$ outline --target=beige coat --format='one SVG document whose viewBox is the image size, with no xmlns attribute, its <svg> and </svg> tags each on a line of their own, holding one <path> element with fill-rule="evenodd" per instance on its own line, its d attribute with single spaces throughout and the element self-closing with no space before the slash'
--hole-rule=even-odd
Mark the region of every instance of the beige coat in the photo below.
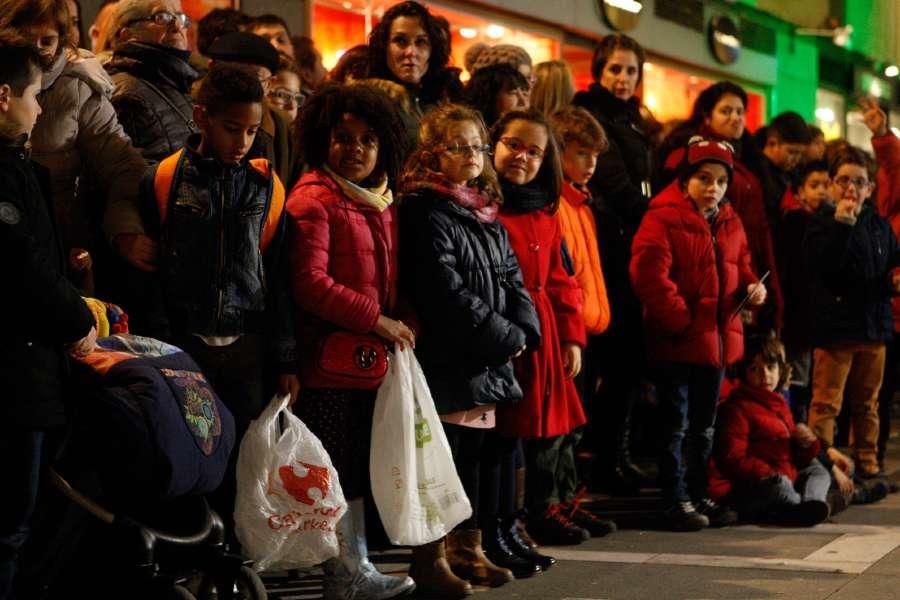
<svg viewBox="0 0 900 600">
<path fill-rule="evenodd" d="M 143 229 L 138 210 L 138 188 L 147 165 L 119 124 L 110 100 L 113 86 L 99 62 L 88 51 L 62 52 L 50 71 L 44 73 L 39 101 L 42 111 L 31 136 L 33 160 L 50 171 L 49 189 L 61 240 L 66 251 L 73 247 L 93 248 L 102 240 L 94 239 L 101 224 L 108 239 L 124 233 L 142 233 Z"/>
</svg>

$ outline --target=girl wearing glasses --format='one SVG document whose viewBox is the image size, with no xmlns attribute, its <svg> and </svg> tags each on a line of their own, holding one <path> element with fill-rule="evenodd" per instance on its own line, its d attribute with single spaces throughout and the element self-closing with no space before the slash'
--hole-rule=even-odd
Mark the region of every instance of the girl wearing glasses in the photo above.
<svg viewBox="0 0 900 600">
<path fill-rule="evenodd" d="M 479 114 L 468 107 L 450 104 L 437 108 L 422 121 L 418 149 L 409 159 L 400 187 L 403 194 L 401 228 L 404 244 L 401 256 L 401 287 L 416 311 L 422 330 L 416 349 L 444 427 L 460 477 L 474 513 L 444 540 L 415 549 L 411 574 L 419 586 L 435 595 L 455 597 L 471 594 L 470 584 L 496 586 L 541 570 L 535 561 L 517 557 L 507 546 L 516 543 L 509 528 L 499 528 L 499 451 L 490 440 L 495 423 L 495 407 L 520 401 L 523 392 L 514 375 L 511 359 L 541 342 L 536 310 L 523 286 L 521 269 L 498 216 L 502 193 L 488 156 L 487 133 Z M 490 551 L 508 548 L 502 555 Z"/>
<path fill-rule="evenodd" d="M 588 531 L 576 525 L 563 513 L 562 504 L 574 501 L 576 488 L 574 445 L 577 440 L 574 432 L 587 421 L 573 381 L 580 371 L 582 351 L 586 343 L 586 331 L 582 313 L 582 295 L 577 283 L 564 266 L 561 228 L 556 214 L 562 189 L 562 173 L 558 151 L 549 123 L 543 113 L 533 110 L 508 112 L 492 129 L 494 164 L 501 182 L 504 200 L 501 218 L 522 268 L 525 286 L 535 304 L 541 325 L 542 344 L 533 347 L 516 362 L 516 374 L 524 393 L 524 400 L 515 405 L 504 406 L 498 416 L 498 428 L 508 438 L 524 438 L 526 473 L 525 503 L 530 513 L 527 530 L 540 543 L 548 545 L 577 544 L 591 537 Z"/>
<path fill-rule="evenodd" d="M 362 86 L 328 85 L 310 98 L 298 119 L 297 142 L 309 167 L 288 196 L 291 272 L 294 301 L 299 309 L 297 320 L 301 389 L 295 411 L 322 441 L 337 470 L 350 508 L 338 525 L 341 544 L 339 556 L 324 563 L 324 598 L 386 599 L 409 593 L 415 587 L 411 578 L 386 576 L 378 572 L 367 557 L 363 499 L 369 487 L 368 462 L 359 459 L 368 455 L 376 390 L 348 375 L 333 372 L 326 365 L 346 364 L 355 357 L 335 340 L 348 339 L 357 347 L 369 345 L 373 354 L 379 345 L 374 335 L 392 344 L 415 345 L 415 333 L 396 317 L 397 245 L 396 207 L 389 184 L 399 171 L 403 147 L 402 126 L 395 109 L 383 95 Z"/>
</svg>

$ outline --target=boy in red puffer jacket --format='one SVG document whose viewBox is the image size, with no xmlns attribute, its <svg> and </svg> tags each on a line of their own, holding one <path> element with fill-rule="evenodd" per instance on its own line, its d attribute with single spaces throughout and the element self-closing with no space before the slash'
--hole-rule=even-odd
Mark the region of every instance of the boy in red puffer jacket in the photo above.
<svg viewBox="0 0 900 600">
<path fill-rule="evenodd" d="M 733 522 L 737 517 L 711 500 L 707 493 L 707 463 L 712 447 L 717 402 L 724 368 L 740 359 L 743 352 L 743 327 L 738 313 L 741 300 L 749 294 L 748 304 L 761 306 L 767 294 L 751 269 L 747 239 L 740 220 L 728 202 L 722 202 L 733 171 L 733 152 L 727 143 L 697 137 L 690 140 L 676 180 L 652 200 L 633 242 L 630 272 L 634 290 L 641 303 L 649 357 L 654 368 L 660 400 L 660 417 L 666 438 L 659 462 L 659 477 L 664 503 L 663 517 L 673 530 L 694 531 L 711 525 L 720 526 Z M 690 443 L 682 466 L 684 438 Z"/>
<path fill-rule="evenodd" d="M 828 493 L 832 476 L 817 458 L 822 446 L 814 433 L 803 423 L 795 424 L 786 400 L 777 390 L 782 389 L 788 378 L 783 344 L 773 338 L 754 338 L 748 341 L 743 368 L 743 382 L 720 407 L 714 453 L 716 465 L 725 481 L 712 483 L 712 489 L 731 490 L 726 499 L 737 508 L 743 520 L 753 521 L 765 518 L 792 525 L 815 525 L 829 517 Z"/>
</svg>

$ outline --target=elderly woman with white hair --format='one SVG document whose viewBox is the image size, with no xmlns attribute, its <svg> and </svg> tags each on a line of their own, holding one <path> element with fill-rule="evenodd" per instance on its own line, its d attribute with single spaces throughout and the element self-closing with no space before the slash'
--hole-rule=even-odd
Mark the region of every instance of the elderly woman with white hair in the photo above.
<svg viewBox="0 0 900 600">
<path fill-rule="evenodd" d="M 198 131 L 193 120 L 193 102 L 190 95 L 191 86 L 200 75 L 189 63 L 190 55 L 186 33 L 191 24 L 190 19 L 184 14 L 179 0 L 119 0 L 112 21 L 113 57 L 105 66 L 115 85 L 112 103 L 125 130 L 148 161 L 158 162 L 183 147 L 190 135 Z"/>
<path fill-rule="evenodd" d="M 0 29 L 13 29 L 33 41 L 42 56 L 43 78 L 39 101 L 43 110 L 31 136 L 33 159 L 49 171 L 49 191 L 61 240 L 66 251 L 76 258 L 71 267 L 87 267 L 85 252 L 101 251 L 106 244 L 97 233 L 100 229 L 98 213 L 103 212 L 102 225 L 104 232 L 121 256 L 137 267 L 148 270 L 153 268 L 155 245 L 145 236 L 137 205 L 138 189 L 146 164 L 121 127 L 111 103 L 112 83 L 97 60 L 89 52 L 76 50 L 70 39 L 71 22 L 67 0 L 0 0 Z M 102 192 L 102 197 L 93 196 L 96 191 Z"/>
</svg>

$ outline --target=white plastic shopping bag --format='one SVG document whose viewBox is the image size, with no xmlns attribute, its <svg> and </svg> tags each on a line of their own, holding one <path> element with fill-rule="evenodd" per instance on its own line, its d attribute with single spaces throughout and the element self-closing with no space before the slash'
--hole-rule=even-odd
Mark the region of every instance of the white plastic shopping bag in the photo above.
<svg viewBox="0 0 900 600">
<path fill-rule="evenodd" d="M 370 461 L 370 473 L 373 496 L 386 532 L 391 542 L 397 545 L 420 545 L 440 539 L 473 513 L 458 476 L 450 449 L 424 376 L 412 349 L 399 349 L 393 354 L 388 373 L 378 392 L 374 412 Z"/>
<path fill-rule="evenodd" d="M 337 523 L 347 508 L 337 473 L 320 441 L 288 407 L 289 396 L 274 398 L 258 419 L 252 422 L 241 443 L 237 466 L 237 493 L 234 517 L 237 537 L 246 556 L 255 561 L 256 570 L 302 568 L 318 564 L 338 554 L 338 542 L 335 530 Z"/>
</svg>

